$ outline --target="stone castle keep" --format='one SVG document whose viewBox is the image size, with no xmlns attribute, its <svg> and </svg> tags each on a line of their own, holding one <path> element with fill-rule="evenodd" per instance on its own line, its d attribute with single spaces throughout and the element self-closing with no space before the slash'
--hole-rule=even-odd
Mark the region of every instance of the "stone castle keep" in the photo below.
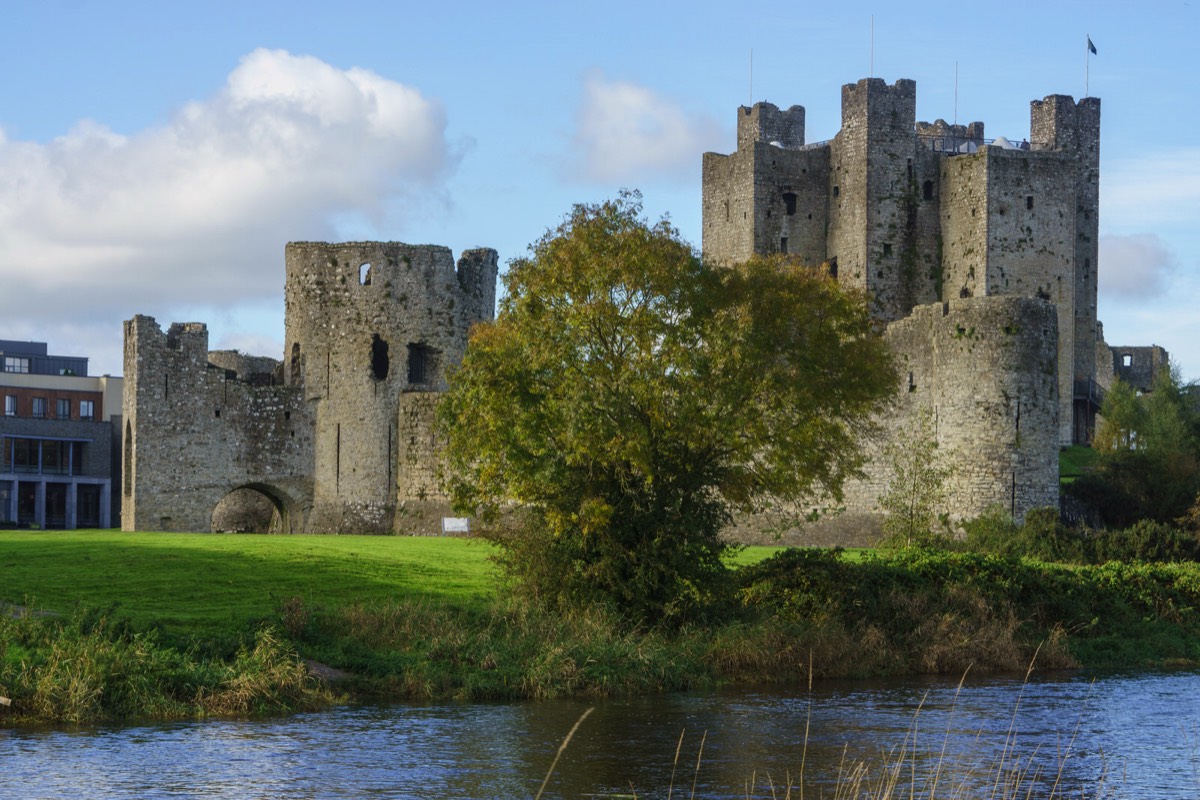
<svg viewBox="0 0 1200 800">
<path fill-rule="evenodd" d="M 703 156 L 703 251 L 715 262 L 733 264 L 756 254 L 786 252 L 811 265 L 826 264 L 840 282 L 869 293 L 873 314 L 897 355 L 902 380 L 895 409 L 882 424 L 893 442 L 920 415 L 928 415 L 948 467 L 950 510 L 959 519 L 998 504 L 1019 519 L 1031 508 L 1057 505 L 1059 446 L 1089 441 L 1101 397 L 1115 375 L 1148 375 L 1167 358 L 1161 348 L 1107 348 L 1096 314 L 1100 100 L 1054 95 L 1031 104 L 1030 136 L 1020 145 L 984 139 L 984 125 L 916 122 L 914 81 L 869 79 L 842 88 L 842 128 L 831 141 L 806 144 L 804 109 L 760 103 L 738 111 L 737 151 Z M 493 318 L 498 255 L 492 250 L 467 251 L 456 264 L 447 248 L 389 243 L 290 243 L 286 249 L 286 341 L 283 361 L 208 349 L 208 329 L 199 323 L 174 324 L 165 332 L 148 316 L 126 321 L 122 527 L 127 530 L 430 533 L 449 511 L 436 479 L 437 447 L 432 428 L 433 408 L 449 368 L 461 359 L 472 323 Z M 880 442 L 869 443 L 874 460 L 866 477 L 847 486 L 846 511 L 873 515 L 890 478 Z"/>
<path fill-rule="evenodd" d="M 497 253 L 489 249 L 466 251 L 456 266 L 448 248 L 387 243 L 290 243 L 286 249 L 285 362 L 208 349 L 208 331 L 202 323 L 174 324 L 164 333 L 152 317 L 137 316 L 125 323 L 125 423 L 122 527 L 126 530 L 202 531 L 270 528 L 290 532 L 433 532 L 448 509 L 436 482 L 432 415 L 437 393 L 445 388 L 446 368 L 462 358 L 471 324 L 494 317 Z"/>
<path fill-rule="evenodd" d="M 916 83 L 871 78 L 842 88 L 842 126 L 832 141 L 806 144 L 804 107 L 779 108 L 766 102 L 738 109 L 738 148 L 732 155 L 703 155 L 703 251 L 717 262 L 736 263 L 754 254 L 786 252 L 809 264 L 825 263 L 841 283 L 866 291 L 902 367 L 897 411 L 884 422 L 894 437 L 918 412 L 932 416 L 940 451 L 953 470 L 949 488 L 954 516 L 971 516 L 996 503 L 1020 518 L 1029 508 L 1058 505 L 1058 447 L 1089 441 L 1105 383 L 1111 382 L 1113 363 L 1097 319 L 1098 191 L 1100 100 L 1053 95 L 1031 104 L 1030 138 L 1019 144 L 984 139 L 984 123 L 957 125 L 916 121 Z M 848 487 L 847 510 L 870 512 L 888 483 L 887 467 L 877 458 L 867 479 Z"/>
</svg>

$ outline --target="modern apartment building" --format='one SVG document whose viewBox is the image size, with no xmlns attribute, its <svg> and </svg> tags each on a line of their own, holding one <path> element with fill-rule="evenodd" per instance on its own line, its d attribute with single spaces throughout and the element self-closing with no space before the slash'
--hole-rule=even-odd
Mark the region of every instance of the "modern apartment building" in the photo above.
<svg viewBox="0 0 1200 800">
<path fill-rule="evenodd" d="M 48 355 L 47 343 L 0 340 L 0 397 L 3 401 L 3 413 L 0 417 L 0 527 L 27 526 L 46 528 L 110 527 L 119 519 L 122 386 L 121 377 L 88 377 L 88 358 Z"/>
</svg>

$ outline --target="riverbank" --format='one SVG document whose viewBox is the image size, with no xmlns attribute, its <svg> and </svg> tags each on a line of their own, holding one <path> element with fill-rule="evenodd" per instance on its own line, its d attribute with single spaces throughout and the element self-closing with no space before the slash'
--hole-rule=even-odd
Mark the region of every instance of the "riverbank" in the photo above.
<svg viewBox="0 0 1200 800">
<path fill-rule="evenodd" d="M 719 623 L 670 632 L 632 629 L 599 610 L 569 618 L 518 606 L 497 589 L 486 544 L 464 540 L 381 537 L 293 537 L 127 534 L 104 531 L 0 534 L 1 600 L 54 614 L 0 618 L 0 694 L 14 701 L 0 711 L 0 725 L 22 721 L 81 722 L 140 717 L 173 718 L 287 712 L 354 698 L 499 699 L 598 696 L 680 690 L 734 683 L 804 683 L 809 676 L 830 677 L 1023 670 L 1037 653 L 1038 667 L 1136 668 L 1200 663 L 1200 568 L 1197 564 L 1072 567 L 962 553 L 852 554 L 829 551 L 744 551 L 738 563 L 736 603 Z M 318 677 L 306 659 L 348 674 L 332 683 Z"/>
</svg>

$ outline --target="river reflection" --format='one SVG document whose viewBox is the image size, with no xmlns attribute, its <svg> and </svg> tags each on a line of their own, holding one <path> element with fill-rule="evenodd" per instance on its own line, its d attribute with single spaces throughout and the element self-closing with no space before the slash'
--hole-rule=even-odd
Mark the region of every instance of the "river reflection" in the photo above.
<svg viewBox="0 0 1200 800">
<path fill-rule="evenodd" d="M 918 797 L 937 773 L 939 797 L 991 797 L 1001 764 L 1026 771 L 1025 787 L 1040 772 L 1032 797 L 1046 797 L 1059 772 L 1067 797 L 1197 798 L 1200 794 L 1200 673 L 1188 672 L 1091 678 L 1077 674 L 968 680 L 959 692 L 956 680 L 820 681 L 812 691 L 744 690 L 622 699 L 598 703 L 563 754 L 544 796 L 562 798 L 635 796 L 645 798 L 691 797 L 727 798 L 784 796 L 790 780 L 796 798 L 802 767 L 806 797 L 832 797 L 840 769 L 862 760 L 869 764 L 868 786 L 885 779 L 884 764 L 903 756 L 905 797 L 915 769 Z M 588 705 L 581 702 L 359 706 L 272 720 L 227 721 L 63 731 L 0 731 L 0 798 L 140 798 L 514 798 L 534 796 L 563 738 Z"/>
</svg>

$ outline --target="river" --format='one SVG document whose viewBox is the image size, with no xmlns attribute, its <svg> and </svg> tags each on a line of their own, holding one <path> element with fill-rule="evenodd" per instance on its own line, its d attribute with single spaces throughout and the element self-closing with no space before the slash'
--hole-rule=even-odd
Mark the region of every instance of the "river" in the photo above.
<svg viewBox="0 0 1200 800">
<path fill-rule="evenodd" d="M 845 789 L 852 764 L 867 763 L 863 791 L 887 779 L 887 764 L 900 764 L 902 797 L 927 795 L 937 777 L 936 797 L 1027 797 L 1049 797 L 1056 775 L 1064 797 L 1200 798 L 1200 672 L 1089 676 L 1077 673 L 968 679 L 916 678 L 882 681 L 826 681 L 789 691 L 775 687 L 597 701 L 563 752 L 543 797 L 551 798 L 715 798 L 780 797 L 798 798 L 801 771 L 807 798 L 832 797 L 839 779 Z M 281 718 L 54 730 L 0 730 L 0 798 L 86 800 L 328 798 L 527 798 L 535 796 L 561 744 L 589 704 L 579 701 L 525 703 L 350 706 Z M 998 782 L 1020 783 L 1020 791 L 993 791 Z"/>
</svg>

